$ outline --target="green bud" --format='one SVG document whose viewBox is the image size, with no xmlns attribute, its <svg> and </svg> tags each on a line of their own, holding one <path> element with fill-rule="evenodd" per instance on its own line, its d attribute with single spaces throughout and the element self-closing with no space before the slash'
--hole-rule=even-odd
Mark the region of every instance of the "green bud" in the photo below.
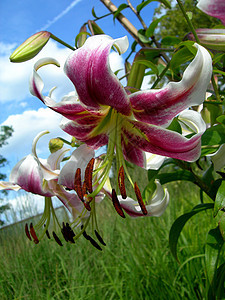
<svg viewBox="0 0 225 300">
<path fill-rule="evenodd" d="M 51 37 L 51 33 L 46 31 L 42 31 L 35 34 L 30 37 L 25 41 L 14 51 L 10 57 L 10 61 L 12 62 L 16 62 L 17 63 L 26 61 L 31 59 L 37 55 L 45 45 Z"/>
<path fill-rule="evenodd" d="M 62 148 L 64 144 L 62 140 L 58 138 L 54 138 L 50 140 L 49 143 L 49 149 L 51 153 L 54 153 Z"/>
<path fill-rule="evenodd" d="M 128 76 L 127 86 L 132 87 L 138 89 L 140 89 L 145 75 L 145 72 L 146 66 L 137 62 L 145 59 L 145 56 L 140 50 L 136 55 L 134 59 L 133 63 L 130 70 L 130 74 Z"/>
</svg>

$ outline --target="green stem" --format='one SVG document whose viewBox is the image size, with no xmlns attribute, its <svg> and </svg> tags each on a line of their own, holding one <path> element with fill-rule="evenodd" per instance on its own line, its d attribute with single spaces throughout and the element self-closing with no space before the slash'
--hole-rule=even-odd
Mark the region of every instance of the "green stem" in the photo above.
<svg viewBox="0 0 225 300">
<path fill-rule="evenodd" d="M 212 76 L 211 79 L 212 84 L 216 97 L 219 102 L 220 100 L 220 104 L 222 104 L 222 102 L 219 92 L 215 79 L 213 74 Z"/>
<path fill-rule="evenodd" d="M 200 41 L 198 37 L 194 27 L 184 8 L 182 3 L 181 0 L 177 0 L 177 2 L 182 12 L 184 17 L 186 20 L 188 25 L 194 36 L 197 43 L 200 44 Z"/>
<path fill-rule="evenodd" d="M 161 72 L 156 80 L 150 89 L 154 89 L 157 85 L 162 79 L 166 73 L 169 68 L 170 64 L 169 62 L 167 65 L 162 72 Z"/>
<path fill-rule="evenodd" d="M 62 40 L 55 36 L 51 33 L 51 36 L 50 37 L 54 40 L 65 46 L 70 49 L 74 51 L 75 49 L 76 51 L 76 49 Z"/>
</svg>

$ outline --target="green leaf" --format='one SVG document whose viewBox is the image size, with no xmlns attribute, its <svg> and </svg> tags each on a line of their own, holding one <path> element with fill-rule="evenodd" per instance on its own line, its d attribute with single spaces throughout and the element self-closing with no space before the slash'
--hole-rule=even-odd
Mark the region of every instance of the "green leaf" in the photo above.
<svg viewBox="0 0 225 300">
<path fill-rule="evenodd" d="M 152 21 L 147 30 L 146 31 L 145 35 L 146 37 L 150 37 L 154 35 L 154 32 L 158 24 L 164 16 L 162 17 Z"/>
<path fill-rule="evenodd" d="M 187 221 L 193 216 L 198 213 L 208 209 L 212 209 L 214 207 L 214 203 L 206 203 L 204 204 L 200 204 L 196 206 L 189 212 L 184 214 L 175 220 L 170 230 L 169 237 L 169 244 L 171 252 L 175 259 L 179 262 L 177 255 L 177 247 L 178 239 L 183 228 Z"/>
<path fill-rule="evenodd" d="M 206 245 L 205 248 L 205 255 L 206 267 L 207 275 L 209 282 L 211 284 L 212 290 L 216 289 L 214 287 L 215 281 L 217 274 L 217 266 L 220 253 L 220 251 L 224 243 L 224 241 L 222 237 L 218 227 L 214 228 L 216 229 L 212 229 L 208 232 Z"/>
<path fill-rule="evenodd" d="M 85 35 L 85 37 L 90 36 L 92 35 L 88 32 L 81 32 L 76 36 L 75 41 L 75 47 L 78 48 L 79 48 L 79 42 L 80 38 L 84 37 Z"/>
<path fill-rule="evenodd" d="M 161 40 L 161 45 L 170 46 L 178 45 L 181 41 L 179 38 L 172 36 L 168 36 L 164 38 Z"/>
<path fill-rule="evenodd" d="M 210 146 L 215 145 L 219 145 L 225 143 L 225 126 L 221 124 L 210 127 L 206 130 L 202 136 L 202 139 L 201 139 L 203 147 L 205 145 Z"/>
<path fill-rule="evenodd" d="M 221 116 L 217 117 L 216 121 L 219 123 L 223 123 L 221 124 L 225 125 L 225 115 L 219 115 Z"/>
<path fill-rule="evenodd" d="M 170 67 L 173 71 L 179 69 L 180 65 L 181 65 L 191 60 L 194 56 L 193 54 L 188 47 L 184 47 L 180 49 L 179 49 L 173 56 L 171 60 Z"/>
<path fill-rule="evenodd" d="M 91 12 L 92 12 L 93 17 L 97 19 L 98 19 L 98 18 L 95 12 L 94 7 L 93 7 Z"/>
<path fill-rule="evenodd" d="M 115 11 L 113 15 L 115 15 L 113 17 L 113 21 L 115 21 L 115 18 L 120 14 L 122 10 L 127 9 L 125 8 L 130 7 L 126 4 L 124 3 L 120 5 L 119 5 L 118 9 Z"/>
<path fill-rule="evenodd" d="M 156 0 L 147 0 L 138 5 L 137 5 L 136 9 L 138 13 L 139 12 L 146 6 L 150 3 Z M 160 2 L 166 6 L 167 8 L 171 8 L 170 2 L 167 0 L 158 0 L 158 2 Z"/>
<path fill-rule="evenodd" d="M 138 60 L 134 63 L 141 64 L 145 65 L 148 69 L 149 67 L 153 72 L 154 74 L 158 75 L 159 72 L 157 66 L 155 66 L 155 64 L 147 60 Z"/>
<path fill-rule="evenodd" d="M 149 37 L 148 39 L 145 35 L 145 33 L 143 29 L 140 29 L 138 32 L 138 37 L 141 42 L 145 43 L 149 43 L 150 42 Z"/>
<path fill-rule="evenodd" d="M 178 122 L 178 118 L 174 118 L 173 120 L 167 128 L 169 130 L 177 132 L 181 134 L 182 133 L 182 129 L 180 123 Z"/>
<path fill-rule="evenodd" d="M 221 234 L 223 238 L 224 241 L 225 239 L 225 213 L 223 213 L 220 219 L 218 224 L 220 231 Z"/>
<path fill-rule="evenodd" d="M 159 179 L 161 184 L 165 184 L 169 182 L 180 180 L 190 181 L 191 182 L 195 182 L 195 179 L 192 173 L 186 170 L 177 170 L 179 171 L 168 173 L 163 173 L 158 175 L 158 179 Z"/>
<path fill-rule="evenodd" d="M 225 181 L 222 181 L 222 182 L 217 192 L 215 201 L 214 212 L 214 218 L 222 208 L 225 208 Z"/>
</svg>

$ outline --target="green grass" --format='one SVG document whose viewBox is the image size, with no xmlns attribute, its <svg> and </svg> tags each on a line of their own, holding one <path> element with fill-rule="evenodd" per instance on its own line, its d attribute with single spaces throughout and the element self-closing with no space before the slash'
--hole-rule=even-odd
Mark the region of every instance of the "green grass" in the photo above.
<svg viewBox="0 0 225 300">
<path fill-rule="evenodd" d="M 142 218 L 132 219 L 127 216 L 125 220 L 120 217 L 115 212 L 111 204 L 106 200 L 99 206 L 98 217 L 101 233 L 107 245 L 102 252 L 97 250 L 86 240 L 82 236 L 74 246 L 66 242 L 61 248 L 55 241 L 44 239 L 37 246 L 29 241 L 20 227 L 10 227 L 14 230 L 0 230 L 0 299 L 69 299 L 73 300 L 100 299 L 158 299 L 162 300 L 191 299 L 203 299 L 205 295 L 205 270 L 203 252 L 204 254 L 204 242 L 212 220 L 211 212 L 204 212 L 193 217 L 183 230 L 178 245 L 180 265 L 176 262 L 169 251 L 168 242 L 169 230 L 174 220 L 185 211 L 189 211 L 193 206 L 199 203 L 198 190 L 188 183 L 175 184 L 170 189 L 170 205 L 162 217 L 158 218 Z"/>
</svg>

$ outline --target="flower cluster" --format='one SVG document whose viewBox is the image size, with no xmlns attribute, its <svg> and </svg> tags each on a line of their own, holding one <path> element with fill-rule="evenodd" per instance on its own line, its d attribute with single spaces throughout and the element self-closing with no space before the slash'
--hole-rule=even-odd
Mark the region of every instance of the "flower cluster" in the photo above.
<svg viewBox="0 0 225 300">
<path fill-rule="evenodd" d="M 118 214 L 124 218 L 126 213 L 132 217 L 144 216 L 160 216 L 165 210 L 169 202 L 169 195 L 157 179 L 154 183 L 154 190 L 149 199 L 143 196 L 138 183 L 134 182 L 128 170 L 127 162 L 132 163 L 142 168 L 159 168 L 165 157 L 177 159 L 189 162 L 194 162 L 199 158 L 201 147 L 201 137 L 206 128 L 205 124 L 199 113 L 188 108 L 203 103 L 212 73 L 212 65 L 211 56 L 205 48 L 198 44 L 194 44 L 193 48 L 196 55 L 184 72 L 182 78 L 179 82 L 171 82 L 161 89 L 141 90 L 133 92 L 132 87 L 123 87 L 119 80 L 109 67 L 109 55 L 112 48 L 116 49 L 122 55 L 128 48 L 128 37 L 113 39 L 106 35 L 96 35 L 88 38 L 82 47 L 74 51 L 68 58 L 64 67 L 65 73 L 74 85 L 75 91 L 65 97 L 59 102 L 54 101 L 51 90 L 48 96 L 44 96 L 42 92 L 44 84 L 38 72 L 41 67 L 51 64 L 59 67 L 59 62 L 52 58 L 41 59 L 35 63 L 30 82 L 30 90 L 33 95 L 38 98 L 48 107 L 63 116 L 60 127 L 78 141 L 75 150 L 69 155 L 70 148 L 62 147 L 49 155 L 47 160 L 41 159 L 37 156 L 36 145 L 41 136 L 48 132 L 42 132 L 34 139 L 31 154 L 22 159 L 13 169 L 10 176 L 10 182 L 0 182 L 0 189 L 22 190 L 43 196 L 45 200 L 45 208 L 44 213 L 39 223 L 25 228 L 28 238 L 37 243 L 42 239 L 45 234 L 50 237 L 49 228 L 50 218 L 55 219 L 65 241 L 73 243 L 82 235 L 94 246 L 100 250 L 105 243 L 99 233 L 95 206 L 106 196 L 113 204 Z M 52 205 L 52 197 L 57 197 L 69 211 L 74 218 L 70 223 L 59 224 Z M 111 188 L 109 177 L 115 159 L 117 172 L 116 170 L 117 183 Z M 178 132 L 170 129 L 169 126 L 176 116 L 182 130 Z M 107 151 L 96 158 L 95 150 L 107 145 Z M 125 182 L 129 182 L 136 198 L 134 200 L 129 193 Z M 98 242 L 86 231 L 90 223 L 93 227 L 93 231 Z M 52 235 L 59 245 L 63 245 L 55 229 Z M 200 8 L 203 1 L 199 1 Z"/>
</svg>

